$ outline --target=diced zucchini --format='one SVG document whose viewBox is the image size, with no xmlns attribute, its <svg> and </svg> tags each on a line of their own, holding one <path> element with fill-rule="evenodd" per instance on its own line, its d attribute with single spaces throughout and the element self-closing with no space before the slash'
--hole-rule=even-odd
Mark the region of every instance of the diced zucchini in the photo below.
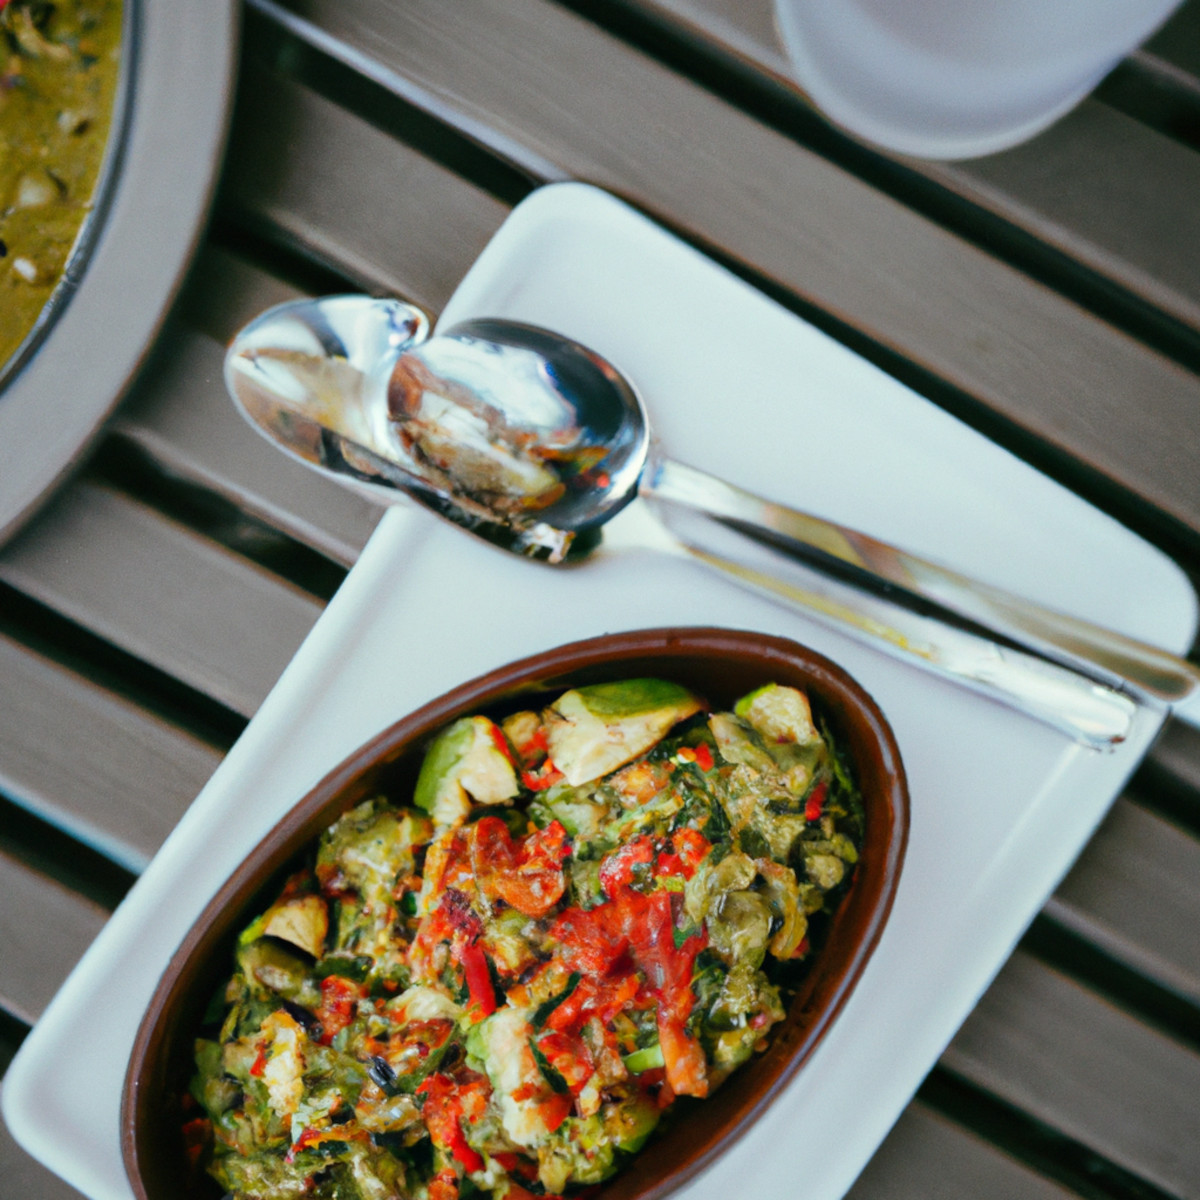
<svg viewBox="0 0 1200 1200">
<path fill-rule="evenodd" d="M 656 1041 L 653 1045 L 639 1049 L 622 1057 L 624 1064 L 630 1073 L 639 1074 L 652 1069 L 664 1066 L 664 1058 L 661 1045 Z"/>
</svg>

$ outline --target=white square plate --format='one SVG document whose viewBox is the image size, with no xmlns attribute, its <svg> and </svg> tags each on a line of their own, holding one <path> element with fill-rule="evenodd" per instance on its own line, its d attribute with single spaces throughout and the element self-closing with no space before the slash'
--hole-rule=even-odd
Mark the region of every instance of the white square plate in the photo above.
<svg viewBox="0 0 1200 1200">
<path fill-rule="evenodd" d="M 346 754 L 403 715 L 460 682 L 516 658 L 601 632 L 662 625 L 720 625 L 769 631 L 811 645 L 847 668 L 875 697 L 893 724 L 911 781 L 912 823 L 908 857 L 889 924 L 852 998 L 810 1062 L 741 1141 L 680 1193 L 690 1200 L 725 1200 L 751 1177 L 763 1195 L 793 1196 L 802 1157 L 805 1200 L 835 1200 L 845 1192 L 1086 841 L 1159 729 L 1162 716 L 1143 710 L 1129 741 L 1111 754 L 1085 750 L 1047 727 L 885 656 L 682 560 L 629 546 L 619 534 L 597 560 L 567 570 L 522 562 L 411 509 L 390 511 L 346 581 L 250 725 L 26 1040 L 4 1082 L 5 1117 L 20 1143 L 93 1200 L 129 1200 L 117 1137 L 124 1068 L 141 1014 L 171 953 L 221 881 L 283 813 Z M 1196 627 L 1196 597 L 1182 572 L 1160 552 L 608 195 L 581 184 L 559 184 L 538 191 L 515 210 L 451 299 L 442 323 L 477 315 L 509 316 L 558 328 L 615 361 L 638 383 L 663 443 L 682 460 L 1178 652 L 1189 646 Z M 647 519 L 634 505 L 613 523 L 628 530 Z"/>
</svg>

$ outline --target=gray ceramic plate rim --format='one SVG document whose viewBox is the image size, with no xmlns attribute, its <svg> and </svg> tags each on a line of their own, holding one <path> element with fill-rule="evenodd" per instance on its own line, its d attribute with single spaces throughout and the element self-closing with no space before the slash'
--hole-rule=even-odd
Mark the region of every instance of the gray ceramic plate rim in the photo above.
<svg viewBox="0 0 1200 1200">
<path fill-rule="evenodd" d="M 180 3 L 176 0 L 126 0 L 122 77 L 113 146 L 106 152 L 116 171 L 105 187 L 99 221 L 81 238 L 82 265 L 73 258 L 68 270 L 79 277 L 66 298 L 52 300 L 47 320 L 0 389 L 0 541 L 9 536 L 77 462 L 133 380 L 154 343 L 197 248 L 214 192 L 231 115 L 240 9 L 235 0 Z"/>
</svg>

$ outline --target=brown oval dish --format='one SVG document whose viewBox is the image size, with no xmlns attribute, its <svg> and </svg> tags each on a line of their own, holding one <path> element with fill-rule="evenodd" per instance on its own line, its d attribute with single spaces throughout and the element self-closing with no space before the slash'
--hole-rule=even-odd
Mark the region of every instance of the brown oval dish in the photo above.
<svg viewBox="0 0 1200 1200">
<path fill-rule="evenodd" d="M 803 688 L 849 749 L 858 774 L 866 815 L 866 836 L 853 881 L 834 916 L 826 940 L 767 1049 L 736 1072 L 711 1099 L 678 1103 L 677 1116 L 631 1166 L 592 1194 L 598 1200 L 653 1200 L 680 1186 L 728 1146 L 806 1061 L 845 1003 L 880 937 L 897 887 L 908 834 L 908 795 L 904 770 L 891 728 L 870 696 L 840 668 L 812 650 L 786 640 L 755 633 L 706 628 L 676 628 L 614 634 L 569 645 L 513 663 L 456 688 L 396 723 L 339 765 L 290 811 L 217 892 L 168 964 L 140 1026 L 127 1073 L 121 1113 L 122 1150 L 129 1179 L 139 1200 L 201 1200 L 218 1196 L 218 1186 L 188 1169 L 181 1133 L 181 1102 L 193 1070 L 192 1045 L 206 1002 L 228 972 L 237 933 L 267 900 L 293 860 L 339 815 L 381 790 L 395 796 L 411 793 L 424 746 L 435 732 L 457 716 L 479 712 L 500 715 L 576 685 L 651 674 L 689 686 L 718 708 L 769 681 Z"/>
</svg>

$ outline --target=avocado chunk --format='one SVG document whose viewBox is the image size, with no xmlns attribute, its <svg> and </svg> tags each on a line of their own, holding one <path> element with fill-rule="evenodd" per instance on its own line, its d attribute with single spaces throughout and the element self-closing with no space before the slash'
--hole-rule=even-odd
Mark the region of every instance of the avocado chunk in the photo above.
<svg viewBox="0 0 1200 1200">
<path fill-rule="evenodd" d="M 806 745 L 819 739 L 808 699 L 800 690 L 772 683 L 754 691 L 737 702 L 734 711 L 760 733 L 767 743 Z"/>
<path fill-rule="evenodd" d="M 414 802 L 421 809 L 431 814 L 438 825 L 447 826 L 460 825 L 469 814 L 472 802 L 483 805 L 500 804 L 515 797 L 519 790 L 516 770 L 502 747 L 507 744 L 499 727 L 486 717 L 476 716 L 457 720 L 438 735 L 424 759 L 415 789 Z"/>
<path fill-rule="evenodd" d="M 653 747 L 678 722 L 702 710 L 701 700 L 679 685 L 649 678 L 586 686 L 566 692 L 544 715 L 550 758 L 572 787 L 583 785 L 621 767 Z"/>
</svg>

